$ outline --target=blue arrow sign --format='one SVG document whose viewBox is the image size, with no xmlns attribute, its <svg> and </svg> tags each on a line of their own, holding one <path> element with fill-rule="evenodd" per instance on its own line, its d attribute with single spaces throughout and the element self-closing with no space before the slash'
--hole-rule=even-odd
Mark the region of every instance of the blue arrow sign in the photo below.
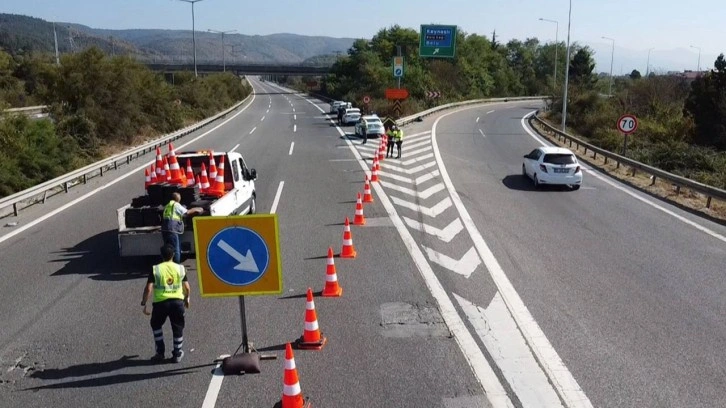
<svg viewBox="0 0 726 408">
<path fill-rule="evenodd" d="M 243 227 L 229 227 L 218 232 L 210 241 L 207 251 L 208 264 L 213 274 L 222 281 L 230 285 L 243 286 L 253 283 L 263 276 L 269 264 L 269 250 L 263 238 L 254 231 Z"/>
<path fill-rule="evenodd" d="M 394 72 L 394 76 L 397 77 L 399 77 L 403 75 L 403 71 L 402 68 L 396 68 Z"/>
</svg>

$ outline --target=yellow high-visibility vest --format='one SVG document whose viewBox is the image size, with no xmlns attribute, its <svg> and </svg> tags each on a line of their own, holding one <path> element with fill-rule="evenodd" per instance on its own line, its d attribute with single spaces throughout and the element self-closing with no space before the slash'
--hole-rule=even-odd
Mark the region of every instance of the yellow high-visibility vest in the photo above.
<svg viewBox="0 0 726 408">
<path fill-rule="evenodd" d="M 157 303 L 169 299 L 184 299 L 184 295 L 182 286 L 182 282 L 186 274 L 184 266 L 168 261 L 154 266 L 153 272 L 154 276 L 154 298 L 153 303 Z"/>
</svg>

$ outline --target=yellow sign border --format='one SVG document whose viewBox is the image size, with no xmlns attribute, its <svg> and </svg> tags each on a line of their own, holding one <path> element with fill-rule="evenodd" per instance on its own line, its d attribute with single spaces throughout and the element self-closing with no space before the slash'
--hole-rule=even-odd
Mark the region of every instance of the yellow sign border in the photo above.
<svg viewBox="0 0 726 408">
<path fill-rule="evenodd" d="M 193 222 L 198 282 L 201 297 L 230 297 L 254 295 L 264 295 L 281 294 L 283 290 L 282 265 L 279 234 L 279 226 L 277 214 L 252 214 L 240 216 L 197 216 L 192 219 Z M 212 279 L 217 279 L 223 286 L 230 287 L 237 287 L 223 282 L 216 277 L 208 265 L 208 260 L 206 256 L 206 249 L 204 252 L 204 260 L 201 256 L 198 222 L 204 222 L 208 220 L 214 220 L 215 224 L 224 221 L 229 221 L 224 226 L 213 233 L 212 237 L 225 228 L 232 227 L 245 227 L 255 232 L 264 239 L 269 248 L 274 248 L 275 254 L 269 253 L 271 259 L 275 257 L 277 268 L 277 290 L 253 290 L 233 292 L 221 292 L 205 293 L 203 283 L 203 263 L 208 270 L 207 275 Z M 267 242 L 266 236 L 259 231 L 249 225 L 244 221 L 251 220 L 261 220 L 259 219 L 271 218 L 273 221 L 274 239 L 274 243 Z M 265 276 L 271 273 L 268 265 L 268 269 L 263 276 Z M 253 284 L 247 286 L 260 286 Z"/>
</svg>

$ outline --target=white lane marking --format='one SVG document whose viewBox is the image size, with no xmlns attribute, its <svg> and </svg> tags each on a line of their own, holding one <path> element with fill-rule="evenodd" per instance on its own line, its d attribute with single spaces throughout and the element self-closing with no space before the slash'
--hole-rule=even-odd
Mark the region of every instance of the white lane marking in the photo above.
<svg viewBox="0 0 726 408">
<path fill-rule="evenodd" d="M 269 113 L 269 109 L 270 111 L 269 107 L 266 111 L 266 113 Z"/>
<path fill-rule="evenodd" d="M 435 194 L 445 189 L 445 186 L 441 183 L 432 186 L 423 191 L 417 191 L 381 180 L 379 183 L 384 187 L 404 193 L 410 195 L 414 197 L 418 197 L 422 199 L 426 199 Z"/>
<path fill-rule="evenodd" d="M 419 231 L 435 236 L 447 244 L 460 232 L 465 228 L 458 217 L 443 229 L 437 228 L 416 220 L 403 216 L 402 218 L 408 226 Z"/>
<path fill-rule="evenodd" d="M 147 162 L 112 181 L 101 186 L 66 204 L 48 213 L 1 237 L 0 238 L 0 243 L 5 241 L 50 218 L 81 202 L 103 190 L 112 186 L 120 182 L 133 175 L 137 172 L 143 170 L 155 162 L 155 158 L 154 160 Z M 234 119 L 252 105 L 257 95 L 253 93 L 252 98 L 248 104 L 238 112 L 211 129 L 182 145 L 176 146 L 177 151 L 201 139 L 219 128 Z"/>
<path fill-rule="evenodd" d="M 427 145 L 420 149 L 414 150 L 407 150 L 406 154 L 412 156 L 431 150 L 433 148 L 429 145 Z M 406 164 L 405 161 L 404 164 Z"/>
<path fill-rule="evenodd" d="M 404 207 L 423 214 L 433 218 L 435 218 L 446 210 L 451 207 L 452 203 L 451 199 L 448 196 L 440 202 L 430 208 L 424 207 L 417 203 L 413 203 L 399 198 L 392 195 L 391 199 L 394 204 Z"/>
<path fill-rule="evenodd" d="M 415 180 L 415 185 L 421 184 L 436 177 L 440 176 L 440 173 L 437 169 L 432 172 L 419 177 Z"/>
<path fill-rule="evenodd" d="M 436 162 L 431 162 L 421 165 L 407 169 L 390 164 L 385 161 L 379 165 L 388 169 L 404 173 L 411 174 L 417 173 L 432 167 L 436 167 Z"/>
<path fill-rule="evenodd" d="M 224 377 L 221 367 L 221 363 L 218 363 L 213 372 L 212 378 L 204 400 L 201 408 L 215 408 L 216 402 Z"/>
<path fill-rule="evenodd" d="M 486 114 L 490 114 L 494 112 L 495 112 L 495 110 L 491 110 L 487 112 L 486 113 Z"/>
<path fill-rule="evenodd" d="M 297 128 L 297 126 L 298 125 L 294 124 L 293 132 L 296 132 Z"/>
<path fill-rule="evenodd" d="M 388 178 L 402 182 L 410 184 L 414 181 L 410 178 L 390 173 L 385 172 L 379 169 L 378 173 L 379 177 L 383 177 Z"/>
<path fill-rule="evenodd" d="M 480 119 L 480 117 L 477 117 L 476 119 L 476 123 L 478 123 Z"/>
<path fill-rule="evenodd" d="M 280 199 L 281 195 L 284 185 L 284 181 L 281 181 L 279 185 L 271 207 L 270 214 L 274 214 L 276 212 Z"/>
<path fill-rule="evenodd" d="M 399 233 L 432 296 L 436 299 L 443 319 L 456 340 L 472 371 L 482 386 L 493 408 L 508 407 L 514 407 L 510 399 L 486 358 L 461 318 L 443 286 L 437 277 L 420 248 L 409 231 L 398 216 L 395 208 L 379 183 L 372 183 L 372 188 L 376 190 L 377 196 L 388 213 L 393 224 Z M 368 173 L 367 166 L 364 160 L 350 140 L 346 139 L 346 143 L 353 154 L 359 162 L 362 169 Z M 320 111 L 324 113 L 323 109 L 309 99 L 303 98 Z M 335 126 L 341 137 L 346 134 L 340 127 Z"/>
<path fill-rule="evenodd" d="M 295 112 L 295 108 L 293 106 L 292 111 Z M 292 104 L 291 105 L 292 107 Z"/>
<path fill-rule="evenodd" d="M 241 145 L 239 144 L 235 145 L 231 150 L 232 151 L 234 151 Z"/>
<path fill-rule="evenodd" d="M 404 166 L 408 166 L 418 162 L 421 162 L 434 157 L 434 153 L 429 153 L 424 155 L 417 157 L 401 162 Z"/>
<path fill-rule="evenodd" d="M 265 116 L 264 115 L 261 119 L 261 121 L 264 121 L 265 120 Z"/>
<path fill-rule="evenodd" d="M 486 137 L 483 131 L 481 130 L 483 129 L 478 129 L 480 133 L 482 136 L 482 137 L 486 138 Z"/>
<path fill-rule="evenodd" d="M 436 128 L 441 119 L 472 107 L 447 113 L 437 118 L 432 126 L 432 142 L 443 180 L 468 232 L 472 238 L 476 248 L 492 278 L 529 345 L 532 349 L 549 378 L 556 387 L 558 392 L 568 407 L 592 407 L 591 402 L 565 365 L 539 326 L 530 313 L 477 228 L 453 185 L 439 151 L 436 138 Z"/>
<path fill-rule="evenodd" d="M 638 195 L 634 192 L 610 180 L 594 171 L 589 171 L 588 174 L 592 175 L 604 182 L 617 189 L 646 204 L 667 214 L 697 229 L 698 230 L 724 242 L 726 242 L 726 237 L 702 225 L 688 219 L 656 203 Z M 533 111 L 523 117 L 521 122 L 524 129 L 529 135 L 543 145 L 553 145 L 535 135 L 526 125 L 525 120 L 526 119 L 537 111 Z"/>
<path fill-rule="evenodd" d="M 516 324 L 498 291 L 486 309 L 482 308 L 454 293 L 455 298 L 468 318 L 477 333 L 506 378 L 508 382 L 524 407 L 562 407 L 561 401 L 542 370 L 518 329 Z"/>
<path fill-rule="evenodd" d="M 253 134 L 255 132 L 256 128 L 255 126 L 250 132 L 249 134 Z"/>
<path fill-rule="evenodd" d="M 295 113 L 294 115 L 294 120 L 298 119 L 297 118 L 297 116 Z"/>
<path fill-rule="evenodd" d="M 294 147 L 294 144 L 296 143 L 292 142 L 291 143 L 289 151 L 289 155 L 292 155 Z"/>
<path fill-rule="evenodd" d="M 409 140 L 413 138 L 417 138 L 419 136 L 425 135 L 429 135 L 431 134 L 431 130 L 427 130 L 427 131 L 420 132 L 409 135 L 406 135 L 406 140 Z"/>
<path fill-rule="evenodd" d="M 468 279 L 471 275 L 481 263 L 481 261 L 474 247 L 472 247 L 459 259 L 454 259 L 444 254 L 442 254 L 432 249 L 422 245 L 429 259 L 433 262 L 451 271 L 461 275 Z"/>
<path fill-rule="evenodd" d="M 405 144 L 402 146 L 405 146 L 407 152 L 409 149 L 413 149 L 424 146 L 429 146 L 431 145 L 430 141 L 430 137 L 425 140 L 419 141 L 420 142 L 413 143 L 407 140 Z"/>
<path fill-rule="evenodd" d="M 430 139 L 430 134 L 426 133 L 427 134 L 420 134 L 408 136 L 404 137 L 404 141 L 408 143 L 412 143 L 417 142 L 423 140 L 429 141 Z"/>
</svg>

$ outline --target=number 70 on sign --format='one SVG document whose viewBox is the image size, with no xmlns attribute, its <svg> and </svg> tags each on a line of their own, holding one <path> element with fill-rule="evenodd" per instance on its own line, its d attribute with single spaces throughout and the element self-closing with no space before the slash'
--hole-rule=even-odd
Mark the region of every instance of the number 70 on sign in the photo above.
<svg viewBox="0 0 726 408">
<path fill-rule="evenodd" d="M 638 126 L 638 122 L 636 117 L 631 114 L 627 114 L 622 116 L 618 119 L 617 126 L 619 131 L 625 134 L 630 134 L 636 131 Z"/>
</svg>

